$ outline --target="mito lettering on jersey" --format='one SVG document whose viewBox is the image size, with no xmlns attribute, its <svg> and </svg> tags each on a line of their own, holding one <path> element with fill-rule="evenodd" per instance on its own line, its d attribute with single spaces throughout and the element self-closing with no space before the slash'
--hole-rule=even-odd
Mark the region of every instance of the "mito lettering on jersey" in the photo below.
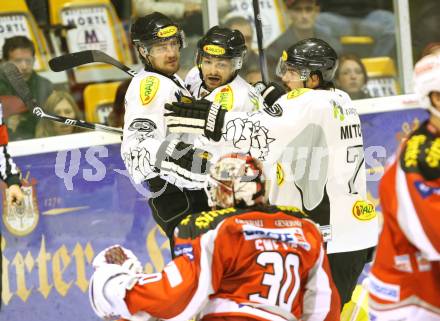
<svg viewBox="0 0 440 321">
<path fill-rule="evenodd" d="M 350 139 L 361 137 L 362 137 L 361 126 L 360 124 L 352 124 L 348 125 L 342 126 L 340 128 L 340 138 L 341 140 Z"/>
</svg>

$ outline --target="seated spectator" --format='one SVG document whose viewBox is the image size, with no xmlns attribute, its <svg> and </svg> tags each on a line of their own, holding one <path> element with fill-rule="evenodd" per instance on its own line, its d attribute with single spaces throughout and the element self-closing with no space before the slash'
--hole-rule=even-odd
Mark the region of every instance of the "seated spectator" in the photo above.
<svg viewBox="0 0 440 321">
<path fill-rule="evenodd" d="M 120 84 L 117 89 L 111 112 L 108 117 L 108 122 L 109 126 L 122 128 L 124 123 L 125 107 L 125 95 L 129 85 L 132 79 L 127 79 Z"/>
<path fill-rule="evenodd" d="M 318 0 L 284 0 L 287 8 L 287 14 L 290 21 L 290 27 L 281 35 L 267 48 L 268 66 L 269 72 L 272 80 L 276 80 L 275 71 L 278 61 L 281 56 L 284 49 L 289 47 L 301 40 L 309 38 L 319 38 L 325 40 L 337 52 L 341 52 L 341 46 L 338 38 L 332 35 L 329 28 L 324 27 L 326 26 L 315 24 L 320 11 L 320 5 Z"/>
<path fill-rule="evenodd" d="M 250 68 L 255 65 L 258 65 L 259 61 L 259 56 L 257 52 L 252 49 L 253 33 L 252 24 L 246 19 L 240 16 L 234 16 L 225 20 L 224 25 L 227 28 L 239 30 L 243 35 L 245 39 L 245 43 L 247 47 L 247 53 L 244 60 L 243 66 L 239 74 L 244 78 L 246 78 L 246 75 L 251 72 Z"/>
<path fill-rule="evenodd" d="M 336 72 L 335 77 L 335 84 L 337 88 L 342 90 L 346 92 L 350 95 L 351 99 L 358 99 L 371 98 L 366 88 L 366 84 L 368 80 L 366 69 L 359 57 L 355 55 L 350 54 L 348 55 L 343 55 L 339 57 L 339 66 Z"/>
<path fill-rule="evenodd" d="M 45 78 L 38 75 L 33 69 L 35 57 L 35 47 L 31 40 L 24 36 L 15 36 L 5 40 L 2 50 L 4 60 L 9 61 L 15 64 L 23 76 L 29 87 L 33 97 L 39 105 L 43 105 L 47 98 L 53 92 L 53 84 Z M 34 137 L 37 120 L 33 115 L 31 110 L 20 115 L 19 123 L 17 121 L 15 130 L 10 132 L 10 141 L 16 140 L 32 138 Z M 2 71 L 0 73 L 0 96 L 7 95 L 18 95 L 12 87 Z"/>
<path fill-rule="evenodd" d="M 62 91 L 54 91 L 49 97 L 44 105 L 45 112 L 73 119 L 82 119 L 83 116 L 74 99 L 68 92 Z M 35 136 L 38 138 L 70 134 L 82 131 L 80 128 L 66 125 L 65 124 L 45 119 L 41 119 L 38 123 Z"/>
</svg>

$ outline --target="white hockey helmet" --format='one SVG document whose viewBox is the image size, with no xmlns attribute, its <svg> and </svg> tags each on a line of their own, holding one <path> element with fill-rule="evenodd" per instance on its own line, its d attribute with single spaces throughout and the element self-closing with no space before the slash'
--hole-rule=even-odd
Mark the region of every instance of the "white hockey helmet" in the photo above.
<svg viewBox="0 0 440 321">
<path fill-rule="evenodd" d="M 414 88 L 415 92 L 419 97 L 424 105 L 428 106 L 431 113 L 440 118 L 440 112 L 432 106 L 428 95 L 432 92 L 440 92 L 440 54 L 432 54 L 424 57 L 416 63 L 414 70 L 414 74 L 413 78 L 414 84 Z"/>
<path fill-rule="evenodd" d="M 211 167 L 205 190 L 207 194 L 209 205 L 218 208 L 241 207 L 248 207 L 257 204 L 257 199 L 261 200 L 260 196 L 264 196 L 265 192 L 264 177 L 262 171 L 262 163 L 248 154 L 233 153 L 222 156 L 215 165 Z"/>
</svg>

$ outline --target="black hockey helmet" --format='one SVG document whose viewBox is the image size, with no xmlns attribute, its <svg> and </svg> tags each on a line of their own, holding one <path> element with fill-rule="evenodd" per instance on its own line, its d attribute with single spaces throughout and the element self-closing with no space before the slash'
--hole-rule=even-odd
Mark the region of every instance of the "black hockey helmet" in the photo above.
<svg viewBox="0 0 440 321">
<path fill-rule="evenodd" d="M 310 38 L 298 42 L 283 52 L 278 64 L 276 71 L 276 73 L 279 77 L 283 76 L 287 69 L 292 68 L 299 72 L 302 81 L 306 81 L 311 73 L 320 73 L 324 81 L 329 82 L 333 80 L 338 64 L 338 59 L 337 54 L 333 48 L 326 42 L 320 39 L 314 38 Z"/>
<path fill-rule="evenodd" d="M 214 26 L 199 40 L 197 45 L 198 49 L 197 54 L 197 64 L 199 67 L 202 56 L 207 56 L 221 58 L 232 59 L 234 70 L 238 72 L 241 68 L 243 63 L 243 60 L 247 50 L 243 34 L 238 30 L 234 30 L 217 26 Z"/>
<path fill-rule="evenodd" d="M 131 26 L 131 38 L 134 45 L 139 46 L 143 46 L 147 48 L 151 45 L 157 42 L 162 41 L 169 40 L 170 38 L 177 37 L 180 42 L 182 48 L 185 46 L 185 42 L 183 30 L 174 22 L 169 18 L 161 13 L 157 12 L 154 12 L 143 17 L 138 18 Z"/>
</svg>

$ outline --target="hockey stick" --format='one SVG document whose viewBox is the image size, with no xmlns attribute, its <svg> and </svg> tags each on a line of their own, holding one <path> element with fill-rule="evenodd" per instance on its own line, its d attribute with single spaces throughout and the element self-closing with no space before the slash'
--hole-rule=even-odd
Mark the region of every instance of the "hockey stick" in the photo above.
<svg viewBox="0 0 440 321">
<path fill-rule="evenodd" d="M 49 61 L 49 65 L 52 70 L 56 72 L 62 71 L 86 64 L 99 62 L 109 64 L 114 66 L 128 74 L 133 78 L 137 73 L 136 71 L 123 64 L 117 60 L 103 52 L 99 50 L 86 50 L 59 56 L 54 58 Z"/>
<path fill-rule="evenodd" d="M 253 0 L 253 4 L 254 18 L 257 40 L 259 56 L 259 61 L 261 70 L 262 80 L 265 84 L 268 84 L 269 80 L 267 62 L 265 53 L 263 47 L 263 39 L 262 24 L 259 4 L 259 0 Z"/>
<path fill-rule="evenodd" d="M 95 130 L 104 131 L 121 135 L 123 131 L 121 129 L 103 125 L 99 124 L 91 123 L 81 120 L 67 118 L 62 116 L 54 115 L 45 113 L 42 108 L 38 106 L 30 91 L 29 87 L 23 78 L 21 74 L 15 65 L 9 62 L 3 63 L 3 68 L 6 77 L 10 83 L 24 103 L 37 117 L 49 119 L 58 122 L 63 123 L 67 125 L 90 129 Z"/>
</svg>

